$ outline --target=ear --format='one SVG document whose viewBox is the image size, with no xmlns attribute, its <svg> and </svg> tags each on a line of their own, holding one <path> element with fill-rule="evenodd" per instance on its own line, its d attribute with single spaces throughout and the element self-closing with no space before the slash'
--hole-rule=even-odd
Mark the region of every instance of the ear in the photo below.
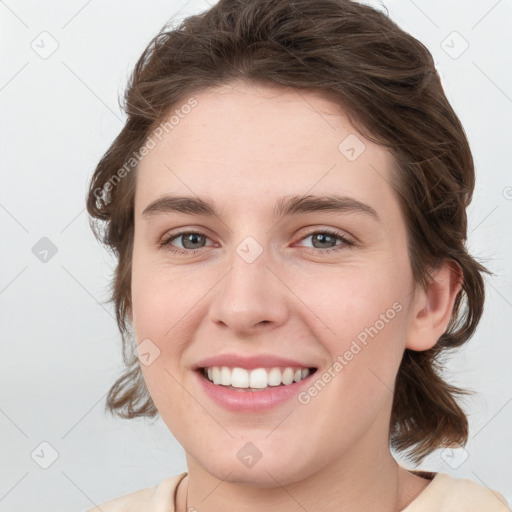
<svg viewBox="0 0 512 512">
<path fill-rule="evenodd" d="M 417 285 L 411 311 L 411 317 L 407 333 L 406 348 L 416 351 L 423 351 L 432 348 L 446 331 L 453 309 L 456 298 L 462 287 L 463 273 L 459 264 L 453 260 L 445 260 L 442 266 L 435 272 L 426 288 Z"/>
</svg>

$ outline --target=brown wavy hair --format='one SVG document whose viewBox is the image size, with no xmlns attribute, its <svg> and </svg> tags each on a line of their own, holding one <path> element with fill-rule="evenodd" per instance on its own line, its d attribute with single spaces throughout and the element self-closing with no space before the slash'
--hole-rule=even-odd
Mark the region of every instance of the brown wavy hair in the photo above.
<svg viewBox="0 0 512 512">
<path fill-rule="evenodd" d="M 137 156 L 155 128 L 195 92 L 237 80 L 243 80 L 322 93 L 342 108 L 355 128 L 368 139 L 391 150 L 397 166 L 392 184 L 406 222 L 409 256 L 415 282 L 425 286 L 431 277 L 430 271 L 449 259 L 460 265 L 462 288 L 457 295 L 449 325 L 434 347 L 425 351 L 405 350 L 396 379 L 389 434 L 390 445 L 416 463 L 437 448 L 468 443 L 468 421 L 455 397 L 473 393 L 443 381 L 441 354 L 464 344 L 473 335 L 483 312 L 485 294 L 483 273 L 493 274 L 471 256 L 466 248 L 467 228 L 466 208 L 471 202 L 475 181 L 474 163 L 464 129 L 446 98 L 430 52 L 422 43 L 398 27 L 387 15 L 371 7 L 347 0 L 221 0 L 207 11 L 188 17 L 172 27 L 172 18 L 148 44 L 131 74 L 122 105 L 127 115 L 126 124 L 99 162 L 91 180 L 87 198 L 87 208 L 94 235 L 112 251 L 117 259 L 109 301 L 114 301 L 126 369 L 109 390 L 105 409 L 123 418 L 154 417 L 158 412 L 146 388 L 134 346 L 135 342 L 127 316 L 131 309 L 131 277 Z"/>
</svg>

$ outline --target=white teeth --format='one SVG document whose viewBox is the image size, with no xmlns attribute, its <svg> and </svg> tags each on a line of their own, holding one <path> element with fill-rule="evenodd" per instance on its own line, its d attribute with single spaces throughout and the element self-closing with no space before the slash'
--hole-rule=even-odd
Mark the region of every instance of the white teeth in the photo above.
<svg viewBox="0 0 512 512">
<path fill-rule="evenodd" d="M 281 383 L 281 372 L 279 368 L 272 368 L 268 374 L 268 385 L 271 386 L 279 386 Z"/>
<path fill-rule="evenodd" d="M 267 373 L 264 368 L 260 368 L 252 371 L 250 373 L 249 387 L 254 388 L 263 388 L 267 387 L 268 382 Z"/>
<path fill-rule="evenodd" d="M 266 368 L 260 368 L 249 370 L 237 367 L 232 368 L 224 366 L 220 367 L 214 366 L 203 370 L 206 374 L 208 379 L 217 385 L 230 386 L 239 388 L 263 389 L 272 386 L 289 385 L 294 382 L 298 382 L 308 376 L 310 372 L 308 368 L 296 368 L 288 367 L 281 369 L 280 367 Z"/>
<path fill-rule="evenodd" d="M 223 385 L 231 385 L 238 388 L 249 388 L 249 373 L 247 370 L 240 368 L 234 368 L 231 372 L 231 376 L 229 380 Z M 222 367 L 229 373 L 230 369 L 226 367 Z"/>
<path fill-rule="evenodd" d="M 282 376 L 282 383 L 286 385 L 288 385 L 292 383 L 294 378 L 294 370 L 291 368 L 286 368 Z"/>
<path fill-rule="evenodd" d="M 226 385 L 227 386 L 231 384 L 231 380 L 230 369 L 227 367 L 222 367 L 221 370 L 220 384 L 222 385 Z"/>
</svg>

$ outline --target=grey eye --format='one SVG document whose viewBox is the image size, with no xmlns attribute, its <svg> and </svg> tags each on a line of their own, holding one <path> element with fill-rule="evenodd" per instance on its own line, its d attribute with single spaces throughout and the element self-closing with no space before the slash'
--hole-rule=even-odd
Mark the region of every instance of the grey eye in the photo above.
<svg viewBox="0 0 512 512">
<path fill-rule="evenodd" d="M 187 233 L 178 235 L 175 239 L 182 239 L 183 248 L 188 249 L 195 249 L 203 247 L 206 240 L 205 236 L 198 233 Z M 200 244 L 202 240 L 203 244 Z"/>
</svg>

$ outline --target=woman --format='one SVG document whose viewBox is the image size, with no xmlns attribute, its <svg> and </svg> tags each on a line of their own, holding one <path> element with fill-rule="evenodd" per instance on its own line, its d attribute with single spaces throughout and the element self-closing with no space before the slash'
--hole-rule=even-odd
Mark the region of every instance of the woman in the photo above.
<svg viewBox="0 0 512 512">
<path fill-rule="evenodd" d="M 475 331 L 484 306 L 484 268 L 466 250 L 467 209 L 475 183 L 472 156 L 462 126 L 446 98 L 429 51 L 380 12 L 346 0 L 294 1 L 222 0 L 207 11 L 184 21 L 180 27 L 157 34 L 137 63 L 125 97 L 127 124 L 99 163 L 91 182 L 87 206 L 90 216 L 105 223 L 105 233 L 95 232 L 119 257 L 112 291 L 128 369 L 110 389 L 107 404 L 112 412 L 126 418 L 159 414 L 185 450 L 188 470 L 159 484 L 101 504 L 90 510 L 201 511 L 233 510 L 316 511 L 507 511 L 503 495 L 464 478 L 405 469 L 391 456 L 390 447 L 404 453 L 417 464 L 435 449 L 465 446 L 468 436 L 468 421 L 455 396 L 467 393 L 444 382 L 438 372 L 440 355 L 465 343 Z"/>
</svg>

